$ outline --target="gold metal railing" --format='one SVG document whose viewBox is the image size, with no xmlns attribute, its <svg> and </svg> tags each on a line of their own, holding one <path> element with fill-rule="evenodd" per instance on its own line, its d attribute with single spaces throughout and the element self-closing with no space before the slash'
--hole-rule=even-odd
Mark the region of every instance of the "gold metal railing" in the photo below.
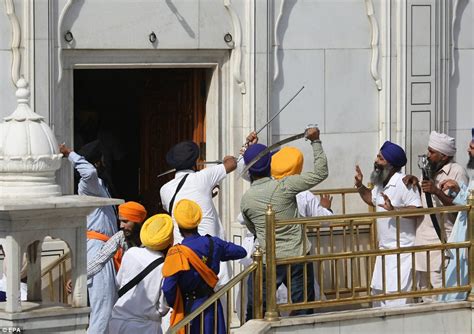
<svg viewBox="0 0 474 334">
<path fill-rule="evenodd" d="M 66 252 L 56 259 L 51 263 L 42 269 L 41 278 L 48 276 L 48 289 L 50 301 L 55 301 L 54 276 L 54 270 L 58 268 L 58 281 L 59 287 L 58 296 L 59 302 L 63 303 L 67 303 L 68 295 L 65 288 L 67 271 L 66 261 L 70 259 L 70 253 L 67 249 Z"/>
<path fill-rule="evenodd" d="M 233 278 L 223 287 L 217 291 L 208 299 L 202 304 L 178 323 L 169 329 L 167 333 L 173 334 L 184 328 L 186 333 L 190 333 L 191 328 L 191 323 L 194 319 L 199 318 L 200 333 L 204 333 L 204 313 L 210 306 L 214 305 L 214 333 L 217 333 L 217 323 L 218 319 L 217 312 L 217 306 L 220 298 L 226 295 L 227 305 L 223 306 L 226 313 L 226 331 L 230 334 L 230 322 L 232 310 L 232 289 L 238 284 L 240 284 L 240 293 L 241 301 L 245 299 L 246 291 L 244 282 L 248 278 L 253 280 L 254 293 L 253 298 L 254 312 L 253 319 L 262 319 L 263 315 L 262 286 L 263 282 L 262 261 L 263 255 L 259 248 L 253 254 L 254 262 L 244 270 Z M 243 307 L 243 303 L 241 302 L 240 313 L 240 327 L 245 321 L 245 313 Z"/>
<path fill-rule="evenodd" d="M 471 242 L 474 238 L 474 232 L 470 225 L 474 224 L 474 196 L 472 192 L 467 206 L 451 206 L 437 208 L 351 214 L 296 219 L 280 221 L 275 221 L 275 214 L 270 205 L 266 213 L 266 292 L 266 306 L 265 319 L 270 320 L 278 319 L 278 312 L 317 308 L 329 306 L 371 303 L 375 301 L 436 295 L 453 292 L 466 292 L 471 291 L 470 282 L 464 285 L 460 283 L 460 271 L 459 254 L 462 249 L 469 251 L 469 264 L 468 268 L 471 280 L 474 280 L 473 267 L 474 256 Z M 438 214 L 443 218 L 449 213 L 456 213 L 462 211 L 468 212 L 468 221 L 470 241 L 420 246 L 400 247 L 400 218 L 422 216 L 432 213 Z M 288 224 L 302 225 L 303 241 L 308 232 L 316 233 L 316 239 L 320 241 L 320 230 L 324 227 L 329 225 L 329 236 L 333 235 L 332 231 L 339 229 L 347 245 L 335 251 L 331 245 L 328 253 L 323 253 L 320 249 L 320 244 L 316 245 L 316 252 L 310 255 L 275 259 L 275 228 Z M 445 267 L 442 265 L 442 288 L 430 287 L 426 289 L 417 288 L 415 283 L 415 254 L 420 253 L 425 253 L 429 264 L 430 255 L 436 251 L 440 252 L 444 264 L 446 250 L 451 250 L 457 254 L 457 285 L 446 287 Z M 288 290 L 288 302 L 284 304 L 277 304 L 275 299 L 276 281 L 276 267 L 282 265 L 288 265 L 286 286 L 291 287 L 290 265 L 303 264 L 303 302 L 292 302 Z M 392 249 L 378 249 L 374 240 L 375 236 L 375 221 L 381 218 L 394 218 L 396 222 L 396 247 Z M 321 291 L 319 300 L 308 300 L 307 283 L 307 266 L 315 264 Z M 401 280 L 400 257 L 406 254 L 410 254 L 412 288 L 408 291 L 404 291 L 401 287 Z M 381 261 L 383 288 L 380 294 L 374 295 L 370 285 L 374 262 L 378 256 Z M 358 233 L 363 226 L 369 229 L 371 236 L 371 241 L 365 250 L 360 248 Z M 396 257 L 397 273 L 386 273 L 385 264 L 388 256 Z M 397 285 L 396 291 L 386 291 L 386 279 L 389 274 L 396 275 Z M 332 291 L 325 291 L 324 274 L 330 274 Z M 322 296 L 332 294 L 331 298 L 326 299 Z"/>
<path fill-rule="evenodd" d="M 319 196 L 320 195 L 332 195 L 336 197 L 335 200 L 340 196 L 340 208 L 332 208 L 335 213 L 346 214 L 348 209 L 347 201 L 348 203 L 348 198 L 353 196 L 356 201 L 360 202 L 359 195 L 357 188 L 351 187 L 353 188 L 324 189 L 312 190 L 311 192 L 315 195 Z M 368 206 L 368 212 L 374 212 L 374 208 L 372 206 Z M 368 184 L 367 188 L 372 189 L 372 185 Z"/>
</svg>

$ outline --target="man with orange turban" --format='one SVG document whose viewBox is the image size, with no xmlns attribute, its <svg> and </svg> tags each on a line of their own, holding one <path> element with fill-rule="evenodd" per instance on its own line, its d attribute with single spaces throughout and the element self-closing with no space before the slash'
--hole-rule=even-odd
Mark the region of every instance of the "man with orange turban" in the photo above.
<svg viewBox="0 0 474 334">
<path fill-rule="evenodd" d="M 108 239 L 93 259 L 94 260 L 88 262 L 87 269 L 88 278 L 93 277 L 109 260 L 113 258 L 116 271 L 119 270 L 122 254 L 131 247 L 137 246 L 141 246 L 140 235 L 141 226 L 147 215 L 147 211 L 141 204 L 133 201 L 129 201 L 119 206 L 119 217 L 121 230 Z"/>
<path fill-rule="evenodd" d="M 162 317 L 166 315 L 169 309 L 162 291 L 163 279 L 162 271 L 164 258 L 168 249 L 173 244 L 173 225 L 172 218 L 166 214 L 157 214 L 146 220 L 141 229 L 140 236 L 142 247 L 134 247 L 129 249 L 123 257 L 122 264 L 117 275 L 117 283 L 120 288 L 118 293 L 119 297 L 113 309 L 109 327 L 109 334 L 133 333 L 150 334 L 162 333 L 161 325 Z"/>
<path fill-rule="evenodd" d="M 244 248 L 216 237 L 202 236 L 198 233 L 198 226 L 202 218 L 202 210 L 196 202 L 186 199 L 182 199 L 175 206 L 173 210 L 174 217 L 183 238 L 182 244 L 177 244 L 169 249 L 163 269 L 164 282 L 163 291 L 169 305 L 173 305 L 173 312 L 171 316 L 171 326 L 173 326 L 207 300 L 214 292 L 214 288 L 217 284 L 221 261 L 235 260 L 245 257 L 246 253 Z M 204 333 L 214 333 L 214 325 L 215 303 L 204 311 Z M 217 333 L 226 333 L 226 327 L 221 303 L 217 300 Z M 199 317 L 191 322 L 191 333 L 200 333 L 200 321 Z"/>
</svg>

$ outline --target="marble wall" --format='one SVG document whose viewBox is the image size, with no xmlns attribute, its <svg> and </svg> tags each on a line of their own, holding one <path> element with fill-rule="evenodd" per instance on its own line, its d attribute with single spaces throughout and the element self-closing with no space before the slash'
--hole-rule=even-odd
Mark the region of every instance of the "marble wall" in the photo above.
<svg viewBox="0 0 474 334">
<path fill-rule="evenodd" d="M 457 137 L 460 147 L 457 159 L 464 164 L 467 159 L 463 147 L 474 123 L 473 102 L 474 67 L 473 0 L 458 1 L 454 25 L 454 75 L 448 78 L 438 75 L 434 68 L 427 80 L 404 78 L 403 73 L 413 64 L 421 70 L 425 66 L 438 66 L 437 60 L 447 56 L 432 51 L 430 64 L 423 56 L 427 49 L 436 51 L 438 41 L 432 39 L 441 26 L 449 28 L 449 8 L 442 8 L 435 0 L 411 0 L 401 7 L 397 1 L 389 5 L 383 0 L 278 0 L 272 1 L 202 0 L 128 1 L 85 0 L 81 1 L 53 0 L 37 0 L 33 2 L 12 0 L 21 28 L 21 73 L 30 81 L 32 92 L 32 107 L 47 120 L 61 140 L 71 133 L 72 69 L 81 61 L 107 66 L 133 62 L 135 66 L 186 64 L 199 52 L 217 52 L 219 57 L 205 57 L 218 65 L 211 84 L 215 93 L 210 99 L 209 128 L 218 126 L 217 137 L 207 138 L 216 142 L 208 156 L 216 156 L 236 152 L 248 131 L 260 127 L 286 103 L 301 86 L 306 86 L 301 93 L 261 136 L 261 142 L 269 143 L 302 131 L 308 123 L 317 123 L 321 128 L 323 144 L 329 160 L 330 176 L 319 188 L 347 187 L 352 185 L 354 164 L 359 164 L 366 175 L 370 172 L 375 155 L 383 140 L 390 139 L 403 145 L 412 156 L 424 152 L 428 130 L 449 127 L 449 132 Z M 5 117 L 15 109 L 14 85 L 10 79 L 12 57 L 10 47 L 12 28 L 4 6 L 0 7 L 0 116 Z M 219 207 L 228 220 L 237 215 L 240 194 L 249 186 L 234 177 L 227 183 L 230 199 Z M 449 82 L 449 102 L 444 108 L 439 90 L 435 89 L 440 82 Z M 309 145 L 301 140 L 293 144 L 302 148 L 306 155 L 305 169 L 311 168 Z M 408 42 L 414 45 L 413 59 L 402 61 Z M 63 39 L 68 30 L 74 35 L 70 43 Z M 224 42 L 225 33 L 232 33 L 233 42 Z M 157 42 L 150 43 L 149 36 L 154 31 Z M 376 86 L 375 75 L 380 75 L 381 86 Z M 411 14 L 421 17 L 412 25 Z M 437 14 L 446 9 L 446 19 Z M 413 31 L 412 39 L 404 39 Z"/>
</svg>

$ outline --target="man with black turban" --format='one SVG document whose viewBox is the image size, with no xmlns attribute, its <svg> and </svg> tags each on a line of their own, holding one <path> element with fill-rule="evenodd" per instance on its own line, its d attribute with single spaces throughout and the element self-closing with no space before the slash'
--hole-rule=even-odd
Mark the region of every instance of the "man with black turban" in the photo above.
<svg viewBox="0 0 474 334">
<path fill-rule="evenodd" d="M 363 185 L 363 175 L 358 165 L 356 166 L 355 185 L 362 199 L 369 205 L 376 207 L 376 211 L 388 211 L 422 207 L 420 195 L 416 187 L 407 188 L 403 181 L 404 174 L 400 170 L 406 164 L 407 160 L 404 150 L 399 146 L 387 140 L 382 146 L 374 163 L 374 169 L 370 178 L 375 187 L 372 191 Z M 385 268 L 382 268 L 382 258 L 377 256 L 371 284 L 373 294 L 382 294 L 384 290 L 383 275 L 385 275 L 385 291 L 389 293 L 398 292 L 397 271 L 397 255 L 386 255 L 385 260 Z M 396 218 L 391 217 L 377 219 L 377 237 L 380 249 L 390 249 L 397 248 L 397 233 Z M 416 217 L 400 217 L 400 247 L 409 247 L 415 245 Z M 411 253 L 400 254 L 400 283 L 401 291 L 410 291 L 412 284 L 412 270 Z M 407 303 L 407 299 L 397 299 L 374 302 L 374 306 L 399 306 Z"/>
<path fill-rule="evenodd" d="M 180 243 L 183 238 L 180 233 L 174 217 L 173 206 L 182 199 L 187 199 L 195 201 L 202 208 L 202 220 L 198 228 L 199 234 L 204 235 L 208 234 L 226 240 L 225 232 L 212 199 L 212 191 L 228 174 L 236 169 L 236 159 L 232 156 L 225 156 L 222 164 L 220 164 L 196 171 L 196 163 L 199 156 L 199 148 L 197 144 L 192 141 L 184 141 L 177 144 L 170 149 L 166 155 L 166 161 L 171 167 L 176 169 L 175 178 L 164 185 L 160 190 L 161 201 L 164 209 L 173 217 L 174 225 L 174 243 Z M 226 262 L 221 265 L 218 285 L 225 284 L 231 277 L 230 268 Z"/>
</svg>

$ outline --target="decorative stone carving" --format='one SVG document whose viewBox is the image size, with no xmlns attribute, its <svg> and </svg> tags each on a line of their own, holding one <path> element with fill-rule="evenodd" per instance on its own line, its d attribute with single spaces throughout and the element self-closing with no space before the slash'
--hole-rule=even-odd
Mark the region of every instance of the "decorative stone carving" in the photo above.
<svg viewBox="0 0 474 334">
<path fill-rule="evenodd" d="M 378 90 L 382 90 L 382 81 L 379 74 L 378 69 L 379 52 L 378 48 L 379 38 L 379 31 L 372 0 L 365 0 L 366 12 L 370 23 L 372 36 L 371 39 L 372 55 L 370 72 L 374 80 Z"/>
<path fill-rule="evenodd" d="M 62 78 L 63 67 L 62 56 L 63 34 L 61 33 L 62 29 L 62 25 L 65 17 L 72 5 L 75 0 L 68 0 L 68 1 L 61 12 L 60 16 L 58 20 L 57 30 L 58 46 L 58 53 L 57 57 L 58 63 L 58 82 L 60 82 Z"/>
<path fill-rule="evenodd" d="M 284 6 L 285 4 L 285 0 L 282 0 L 281 2 L 279 15 L 278 15 L 274 29 L 274 46 L 273 50 L 274 62 L 274 75 L 273 80 L 276 81 L 279 75 L 280 69 L 278 53 L 278 49 L 280 45 L 280 40 L 278 34 L 278 30 L 281 19 L 283 15 Z"/>
<path fill-rule="evenodd" d="M 61 195 L 60 187 L 55 183 L 55 171 L 60 168 L 62 155 L 58 151 L 58 145 L 54 135 L 42 116 L 35 113 L 29 108 L 29 99 L 30 93 L 26 79 L 20 78 L 17 83 L 16 95 L 18 103 L 16 110 L 9 116 L 4 118 L 4 122 L 1 126 L 0 139 L 0 198 L 34 198 Z"/>
<path fill-rule="evenodd" d="M 11 45 L 12 55 L 11 76 L 13 83 L 17 83 L 19 79 L 20 75 L 20 48 L 19 50 L 20 45 L 21 31 L 19 22 L 17 17 L 15 13 L 15 9 L 14 7 L 13 0 L 5 0 L 6 13 L 10 21 L 12 29 L 12 36 Z"/>
<path fill-rule="evenodd" d="M 246 94 L 246 84 L 242 76 L 242 39 L 242 31 L 241 24 L 239 18 L 237 14 L 233 8 L 230 0 L 224 0 L 224 6 L 228 12 L 233 26 L 234 34 L 234 46 L 232 54 L 233 62 L 233 74 L 234 78 L 238 85 L 240 89 L 241 94 Z"/>
<path fill-rule="evenodd" d="M 453 77 L 455 73 L 456 69 L 455 52 L 455 41 L 454 30 L 457 18 L 458 18 L 457 12 L 459 3 L 459 0 L 454 0 L 453 8 L 452 12 L 451 33 L 451 63 L 451 74 L 450 72 L 451 77 Z"/>
</svg>

